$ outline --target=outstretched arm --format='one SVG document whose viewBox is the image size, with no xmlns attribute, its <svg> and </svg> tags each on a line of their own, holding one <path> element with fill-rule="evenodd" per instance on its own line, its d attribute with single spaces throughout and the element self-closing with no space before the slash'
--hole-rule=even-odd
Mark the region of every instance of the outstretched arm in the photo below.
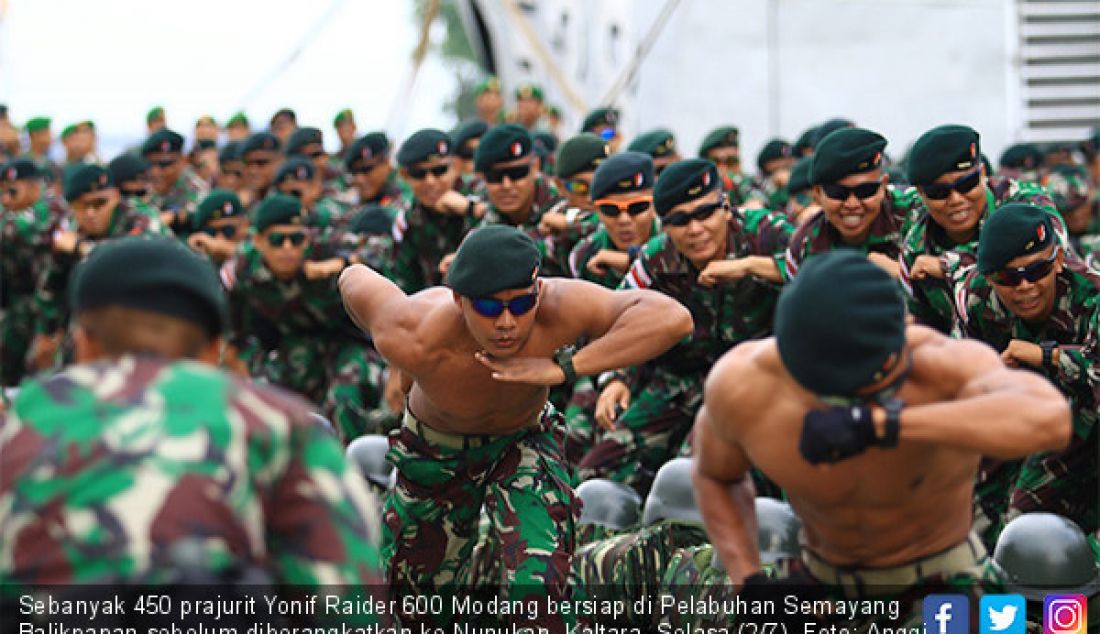
<svg viewBox="0 0 1100 634">
<path fill-rule="evenodd" d="M 402 360 L 418 357 L 418 341 L 413 335 L 424 308 L 404 293 L 397 285 L 365 265 L 357 264 L 344 269 L 339 278 L 338 285 L 345 309 L 352 320 L 358 327 L 370 333 L 376 348 L 391 364 L 401 368 L 406 366 Z"/>
</svg>

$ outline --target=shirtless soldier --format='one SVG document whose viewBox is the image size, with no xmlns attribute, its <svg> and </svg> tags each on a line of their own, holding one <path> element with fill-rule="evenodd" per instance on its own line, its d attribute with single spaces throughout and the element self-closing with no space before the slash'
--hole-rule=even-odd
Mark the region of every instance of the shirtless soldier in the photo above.
<svg viewBox="0 0 1100 634">
<path fill-rule="evenodd" d="M 538 278 L 539 254 L 534 242 L 517 229 L 494 224 L 471 233 L 462 244 L 448 272 L 447 288 L 433 287 L 408 297 L 389 280 L 360 264 L 344 270 L 339 285 L 348 312 L 359 326 L 369 331 L 381 355 L 413 381 L 401 430 L 392 440 L 388 457 L 398 470 L 397 487 L 384 509 L 384 560 L 390 562 L 389 581 L 398 593 L 452 592 L 464 583 L 481 507 L 485 504 L 502 559 L 506 600 L 558 601 L 566 598 L 574 529 L 579 510 L 562 455 L 563 423 L 547 401 L 548 387 L 658 356 L 692 331 L 691 314 L 675 300 L 653 292 L 613 291 L 576 279 Z M 515 624 L 564 632 L 571 616 L 546 615 L 544 602 L 536 623 L 517 616 Z M 573 356 L 567 347 L 584 335 L 591 341 Z M 403 626 L 432 615 L 401 614 Z"/>
<path fill-rule="evenodd" d="M 804 544 L 802 560 L 786 560 L 780 576 L 817 588 L 834 598 L 905 597 L 898 620 L 922 616 L 905 613 L 920 602 L 920 588 L 950 582 L 954 592 L 977 585 L 985 552 L 971 530 L 973 482 L 981 454 L 1008 459 L 1065 447 L 1071 432 L 1068 404 L 1055 388 L 1037 374 L 1005 368 L 994 350 L 975 340 L 951 340 L 926 327 L 904 325 L 904 303 L 889 275 L 853 250 L 840 250 L 809 260 L 791 286 L 782 294 L 776 310 L 775 337 L 738 346 L 721 358 L 707 379 L 703 406 L 694 426 L 695 485 L 706 528 L 733 582 L 757 593 L 767 578 L 762 576 L 749 466 L 755 466 L 787 492 L 792 507 L 803 520 Z"/>
</svg>

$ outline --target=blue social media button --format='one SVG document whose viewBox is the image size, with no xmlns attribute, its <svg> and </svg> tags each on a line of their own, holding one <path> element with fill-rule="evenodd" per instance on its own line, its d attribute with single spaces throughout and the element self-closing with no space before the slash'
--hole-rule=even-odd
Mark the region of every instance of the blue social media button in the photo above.
<svg viewBox="0 0 1100 634">
<path fill-rule="evenodd" d="M 979 618 L 981 634 L 1026 634 L 1026 603 L 1024 597 L 1018 594 L 996 594 L 982 596 L 980 602 L 980 613 Z"/>
<path fill-rule="evenodd" d="M 923 615 L 926 634 L 969 634 L 969 602 L 967 596 L 956 594 L 933 594 L 925 597 L 923 601 Z"/>
</svg>

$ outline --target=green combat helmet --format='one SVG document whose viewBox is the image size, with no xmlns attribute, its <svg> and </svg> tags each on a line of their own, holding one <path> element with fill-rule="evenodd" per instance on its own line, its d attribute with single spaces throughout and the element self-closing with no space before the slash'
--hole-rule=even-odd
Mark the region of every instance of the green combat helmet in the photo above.
<svg viewBox="0 0 1100 634">
<path fill-rule="evenodd" d="M 592 524 L 621 531 L 632 527 L 638 522 L 642 499 L 629 485 L 601 478 L 583 481 L 576 489 L 576 493 L 583 503 L 582 511 L 577 524 L 584 525 Z"/>
<path fill-rule="evenodd" d="M 799 542 L 800 521 L 788 503 L 765 497 L 756 497 L 755 502 L 755 510 L 758 529 L 758 542 L 762 563 L 771 564 L 784 557 L 798 557 L 802 554 Z"/>
<path fill-rule="evenodd" d="M 386 455 L 389 449 L 389 443 L 386 436 L 373 434 L 361 436 L 353 440 L 346 449 L 346 456 L 349 462 L 355 466 L 369 483 L 383 490 L 393 487 L 395 476 L 395 467 L 386 460 Z"/>
<path fill-rule="evenodd" d="M 1004 578 L 1008 590 L 1022 595 L 1030 601 L 1041 602 L 1047 594 L 1080 594 L 1091 596 L 1100 591 L 1100 567 L 1084 533 L 1074 522 L 1055 514 L 1037 512 L 1022 515 L 1009 523 L 1000 535 L 994 551 L 993 565 Z"/>
<path fill-rule="evenodd" d="M 695 498 L 691 475 L 693 460 L 689 458 L 675 458 L 662 466 L 657 473 L 651 491 L 646 499 L 643 515 L 643 525 L 649 526 L 663 519 L 673 519 L 681 521 L 702 524 L 702 517 Z"/>
</svg>

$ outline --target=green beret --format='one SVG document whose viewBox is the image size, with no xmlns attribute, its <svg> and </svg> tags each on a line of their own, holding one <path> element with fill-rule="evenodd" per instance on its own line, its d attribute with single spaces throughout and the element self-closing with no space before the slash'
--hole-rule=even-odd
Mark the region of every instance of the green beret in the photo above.
<svg viewBox="0 0 1100 634">
<path fill-rule="evenodd" d="M 712 130 L 706 134 L 700 146 L 698 154 L 700 158 L 706 158 L 708 153 L 714 149 L 722 147 L 739 147 L 739 131 L 736 127 L 728 126 L 723 126 Z"/>
<path fill-rule="evenodd" d="M 62 140 L 63 140 L 75 133 L 78 129 L 79 124 L 74 123 L 67 126 L 63 128 L 60 135 Z"/>
<path fill-rule="evenodd" d="M 815 151 L 812 172 L 812 182 L 817 185 L 834 183 L 850 175 L 868 172 L 881 167 L 883 150 L 887 143 L 886 139 L 877 133 L 865 129 L 844 127 L 831 133 L 819 142 Z"/>
<path fill-rule="evenodd" d="M 620 114 L 617 109 L 605 107 L 601 107 L 593 110 L 586 115 L 582 123 L 581 132 L 594 132 L 600 128 L 605 127 L 617 128 L 619 120 Z"/>
<path fill-rule="evenodd" d="M 768 141 L 763 147 L 757 157 L 757 165 L 760 171 L 764 172 L 766 164 L 770 161 L 793 157 L 793 148 L 789 143 L 781 139 L 775 138 Z"/>
<path fill-rule="evenodd" d="M 985 222 L 980 231 L 977 258 L 978 271 L 983 274 L 989 274 L 1004 268 L 1010 260 L 1042 251 L 1054 243 L 1054 232 L 1050 214 L 1038 207 L 1023 203 L 1010 203 L 996 209 Z"/>
<path fill-rule="evenodd" d="M 155 120 L 160 118 L 164 118 L 165 114 L 164 108 L 160 106 L 155 106 L 148 111 L 146 115 L 146 120 L 147 124 L 151 123 Z"/>
<path fill-rule="evenodd" d="M 209 194 L 200 202 L 192 218 L 192 226 L 195 231 L 201 230 L 209 221 L 239 217 L 245 214 L 245 209 L 236 193 L 230 189 L 212 189 Z"/>
<path fill-rule="evenodd" d="M 673 163 L 664 169 L 654 188 L 654 207 L 659 215 L 663 215 L 679 204 L 702 197 L 722 186 L 714 163 L 705 159 L 688 159 Z"/>
<path fill-rule="evenodd" d="M 64 196 L 70 203 L 84 194 L 110 188 L 114 186 L 110 173 L 107 169 L 102 166 L 94 164 L 80 164 L 67 173 L 64 185 Z"/>
<path fill-rule="evenodd" d="M 277 110 L 272 116 L 270 120 L 270 123 L 273 128 L 275 121 L 281 118 L 287 119 L 293 123 L 297 123 L 297 117 L 295 112 L 292 108 L 284 107 Z"/>
<path fill-rule="evenodd" d="M 528 156 L 532 149 L 532 139 L 528 131 L 523 127 L 516 124 L 502 124 L 491 129 L 482 137 L 474 157 L 475 171 L 480 172 L 487 172 L 495 163 L 510 161 Z"/>
<path fill-rule="evenodd" d="M 481 81 L 475 86 L 474 91 L 475 97 L 489 91 L 500 92 L 500 83 L 498 78 L 494 76 L 489 76 Z"/>
<path fill-rule="evenodd" d="M 523 232 L 513 227 L 498 224 L 485 226 L 469 233 L 459 247 L 447 274 L 446 285 L 461 295 L 471 298 L 485 298 L 502 291 L 529 287 L 537 278 L 540 261 L 540 254 L 533 240 Z"/>
<path fill-rule="evenodd" d="M 93 120 L 86 120 L 76 124 L 79 126 L 86 126 L 93 131 L 94 131 L 96 127 Z"/>
<path fill-rule="evenodd" d="M 793 152 L 800 157 L 806 149 L 812 150 L 814 146 L 813 143 L 813 139 L 817 129 L 817 126 L 811 126 L 800 134 L 793 147 Z"/>
<path fill-rule="evenodd" d="M 833 132 L 842 129 L 856 127 L 853 121 L 841 118 L 833 118 L 815 127 L 813 133 L 812 144 L 815 148 L 820 144 L 823 139 Z"/>
<path fill-rule="evenodd" d="M 516 99 L 534 99 L 539 101 L 543 101 L 544 97 L 543 91 L 541 87 L 532 83 L 520 84 L 516 89 L 515 94 Z"/>
<path fill-rule="evenodd" d="M 605 140 L 598 136 L 590 133 L 582 133 L 567 140 L 558 148 L 555 164 L 556 174 L 559 178 L 568 179 L 580 172 L 593 171 L 605 160 L 610 156 L 610 149 Z"/>
<path fill-rule="evenodd" d="M 644 133 L 635 138 L 628 146 L 627 150 L 648 154 L 655 159 L 675 154 L 676 150 L 675 138 L 672 132 L 666 129 L 659 128 Z"/>
<path fill-rule="evenodd" d="M 388 138 L 381 132 L 372 132 L 354 141 L 344 154 L 345 167 L 351 168 L 357 161 L 370 161 L 376 158 L 387 158 L 390 146 Z"/>
<path fill-rule="evenodd" d="M 299 127 L 293 131 L 286 141 L 285 152 L 287 156 L 293 156 L 299 154 L 304 146 L 312 144 L 319 144 L 323 146 L 323 136 L 320 129 L 312 127 Z"/>
<path fill-rule="evenodd" d="M 182 136 L 175 132 L 166 128 L 161 128 L 152 134 L 146 139 L 141 148 L 141 154 L 144 156 L 156 152 L 170 153 L 171 152 L 181 152 L 184 144 L 184 140 Z"/>
<path fill-rule="evenodd" d="M 553 162 L 555 157 L 554 153 L 557 147 L 558 143 L 557 137 L 547 130 L 536 131 L 532 135 L 532 146 L 535 153 L 542 161 L 543 172 L 552 173 Z"/>
<path fill-rule="evenodd" d="M 792 169 L 788 185 L 788 191 L 793 194 L 810 189 L 812 185 L 811 178 L 812 163 L 813 155 L 801 158 L 797 161 Z"/>
<path fill-rule="evenodd" d="M 464 122 L 452 131 L 450 135 L 454 145 L 454 153 L 461 158 L 466 159 L 473 159 L 473 150 L 467 150 L 466 146 L 467 142 L 473 139 L 478 139 L 485 134 L 488 129 L 488 124 L 479 119 L 472 119 Z"/>
<path fill-rule="evenodd" d="M 389 235 L 392 230 L 395 213 L 392 209 L 373 203 L 364 206 L 353 215 L 348 223 L 349 231 L 359 235 Z"/>
<path fill-rule="evenodd" d="M 859 252 L 848 249 L 837 249 L 808 259 L 793 281 L 782 290 L 776 309 L 774 330 L 780 356 L 786 369 L 801 386 L 819 395 L 851 397 L 858 389 L 881 380 L 897 361 L 905 345 L 905 303 L 893 278 Z"/>
<path fill-rule="evenodd" d="M 613 155 L 602 162 L 597 168 L 593 176 L 590 196 L 593 201 L 611 194 L 626 193 L 651 189 L 654 185 L 654 167 L 652 158 L 646 153 L 627 151 Z"/>
<path fill-rule="evenodd" d="M 285 181 L 290 180 L 301 182 L 310 181 L 314 178 L 316 171 L 312 161 L 302 156 L 294 156 L 281 163 L 276 171 L 273 179 L 273 183 L 276 187 Z"/>
<path fill-rule="evenodd" d="M 560 118 L 561 116 L 561 111 L 559 107 L 551 104 L 546 107 L 546 114 L 551 117 L 555 117 Z"/>
<path fill-rule="evenodd" d="M 270 226 L 285 224 L 304 225 L 306 221 L 306 214 L 299 199 L 293 196 L 277 193 L 262 200 L 252 217 L 252 226 L 256 233 L 262 232 Z"/>
<path fill-rule="evenodd" d="M 219 163 L 223 165 L 227 163 L 243 160 L 243 156 L 241 151 L 243 147 L 243 141 L 239 140 L 237 141 L 231 141 L 225 144 L 221 149 L 218 156 Z"/>
<path fill-rule="evenodd" d="M 146 174 L 150 169 L 150 163 L 144 158 L 129 152 L 125 152 L 114 159 L 108 164 L 108 169 L 110 173 L 112 182 L 119 184 L 134 180 Z"/>
<path fill-rule="evenodd" d="M 36 117 L 29 120 L 25 125 L 26 132 L 33 133 L 49 128 L 51 121 L 51 119 L 47 117 Z"/>
<path fill-rule="evenodd" d="M 419 130 L 410 136 L 400 147 L 396 156 L 399 166 L 408 167 L 416 163 L 447 157 L 451 155 L 451 148 L 452 144 L 449 135 L 437 129 L 428 128 Z"/>
<path fill-rule="evenodd" d="M 40 178 L 40 172 L 36 164 L 33 160 L 26 158 L 17 158 L 10 161 L 0 169 L 0 182 L 11 182 L 21 180 L 28 180 Z"/>
<path fill-rule="evenodd" d="M 1043 157 L 1038 147 L 1033 144 L 1027 143 L 1013 145 L 1006 149 L 1002 154 L 999 161 L 999 167 L 1002 169 L 1009 169 L 1029 171 L 1038 169 L 1042 165 Z"/>
<path fill-rule="evenodd" d="M 346 108 L 339 111 L 335 116 L 333 120 L 333 126 L 337 127 L 344 121 L 353 119 L 353 114 L 351 108 Z"/>
<path fill-rule="evenodd" d="M 978 133 L 970 127 L 961 125 L 942 125 L 926 132 L 917 139 L 910 150 L 907 162 L 907 173 L 909 181 L 912 185 L 922 186 L 930 184 L 945 173 L 960 170 L 969 170 L 978 164 L 980 154 Z"/>
<path fill-rule="evenodd" d="M 249 121 L 246 115 L 242 112 L 237 112 L 228 119 L 226 126 L 229 127 L 240 126 L 249 127 Z"/>
<path fill-rule="evenodd" d="M 180 318 L 202 327 L 211 338 L 222 332 L 227 321 L 227 303 L 217 273 L 207 258 L 198 255 L 178 240 L 170 237 L 154 236 L 150 237 L 128 237 L 108 241 L 92 251 L 84 262 L 75 270 L 70 288 L 70 302 L 75 314 L 102 307 L 121 306 Z"/>
<path fill-rule="evenodd" d="M 258 132 L 245 139 L 241 148 L 241 153 L 242 157 L 253 151 L 265 150 L 278 152 L 281 148 L 281 143 L 278 137 L 268 132 Z"/>
</svg>

